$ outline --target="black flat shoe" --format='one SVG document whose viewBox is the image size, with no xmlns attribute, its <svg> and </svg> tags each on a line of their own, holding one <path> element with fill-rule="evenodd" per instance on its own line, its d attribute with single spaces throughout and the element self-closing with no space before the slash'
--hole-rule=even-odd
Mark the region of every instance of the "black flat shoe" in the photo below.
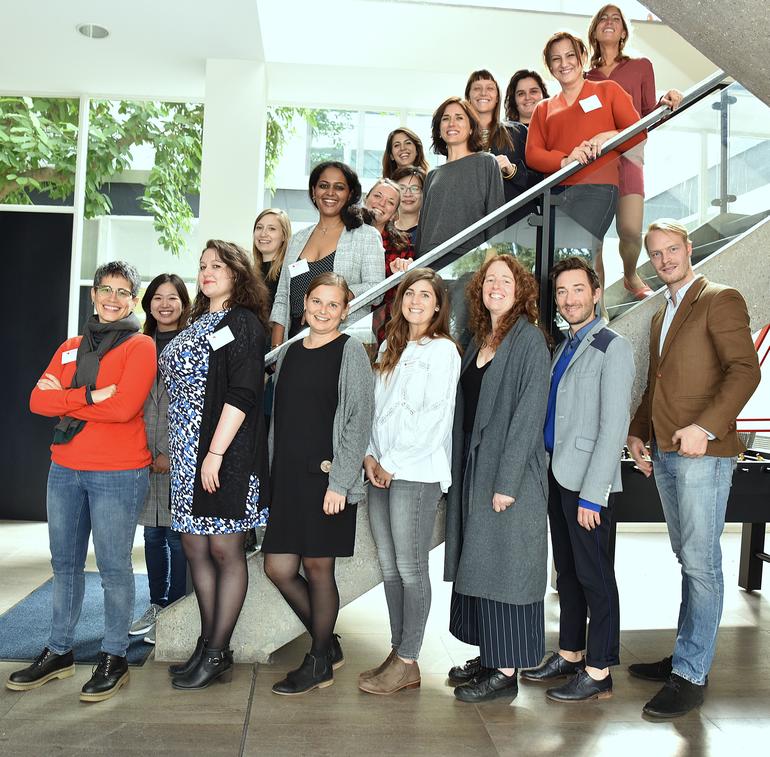
<svg viewBox="0 0 770 757">
<path fill-rule="evenodd" d="M 333 634 L 331 648 L 329 654 L 329 660 L 334 671 L 342 667 L 345 663 L 344 654 L 340 642 L 340 636 L 337 634 Z"/>
<path fill-rule="evenodd" d="M 316 688 L 324 688 L 330 686 L 334 683 L 332 666 L 328 656 L 317 656 L 307 653 L 301 666 L 297 669 L 288 673 L 285 679 L 273 685 L 272 689 L 273 693 L 285 696 L 295 696 L 304 694 Z"/>
<path fill-rule="evenodd" d="M 673 672 L 662 688 L 643 708 L 643 713 L 650 717 L 658 719 L 668 719 L 682 716 L 699 706 L 703 703 L 705 686 L 694 684 L 679 676 Z"/>
<path fill-rule="evenodd" d="M 595 680 L 586 672 L 582 670 L 575 675 L 566 683 L 559 687 L 548 689 L 545 696 L 550 700 L 560 702 L 580 702 L 595 699 L 606 699 L 611 697 L 613 685 L 611 675 L 600 681 Z"/>
<path fill-rule="evenodd" d="M 585 666 L 585 660 L 575 663 L 568 661 L 555 651 L 551 656 L 544 660 L 538 667 L 521 671 L 520 675 L 523 680 L 535 682 L 547 682 L 574 675 L 584 670 Z"/>
<path fill-rule="evenodd" d="M 451 668 L 448 673 L 448 678 L 450 685 L 457 686 L 467 684 L 489 669 L 483 667 L 480 662 L 480 656 L 467 661 L 463 666 L 455 666 Z"/>
<path fill-rule="evenodd" d="M 196 690 L 206 688 L 214 681 L 229 682 L 232 678 L 233 659 L 229 650 L 205 649 L 197 665 L 184 675 L 179 675 L 172 678 L 172 686 L 177 689 L 184 690 Z"/>
<path fill-rule="evenodd" d="M 666 682 L 672 674 L 672 655 L 659 661 L 651 663 L 639 663 L 628 665 L 628 671 L 633 676 L 645 680 L 660 682 Z"/>
<path fill-rule="evenodd" d="M 86 702 L 99 702 L 110 698 L 116 694 L 122 686 L 129 682 L 129 673 L 127 661 L 125 656 L 112 655 L 100 651 L 97 664 L 93 669 L 91 679 L 81 688 L 80 700 Z"/>
<path fill-rule="evenodd" d="M 469 703 L 476 703 L 490 700 L 501 697 L 515 698 L 518 693 L 518 685 L 516 671 L 512 676 L 508 676 L 496 669 L 486 669 L 483 673 L 465 685 L 457 686 L 454 691 L 455 698 L 461 701 Z"/>
<path fill-rule="evenodd" d="M 6 687 L 11 690 L 22 691 L 30 690 L 41 686 L 53 679 L 63 679 L 74 675 L 74 656 L 71 650 L 62 655 L 56 654 L 46 647 L 38 656 L 32 664 L 25 668 L 11 673 L 6 682 Z"/>
<path fill-rule="evenodd" d="M 197 640 L 195 648 L 192 654 L 185 663 L 168 665 L 168 673 L 173 676 L 184 675 L 190 672 L 199 662 L 204 650 L 207 641 L 203 636 L 199 636 Z"/>
</svg>

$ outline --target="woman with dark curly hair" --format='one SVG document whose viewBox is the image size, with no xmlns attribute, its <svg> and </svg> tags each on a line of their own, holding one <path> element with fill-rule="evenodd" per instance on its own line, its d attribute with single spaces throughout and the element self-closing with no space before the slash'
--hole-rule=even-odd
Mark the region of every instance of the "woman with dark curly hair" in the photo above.
<svg viewBox="0 0 770 757">
<path fill-rule="evenodd" d="M 200 689 L 231 674 L 233 660 L 229 645 L 247 591 L 248 575 L 243 542 L 247 531 L 266 520 L 260 503 L 266 501 L 267 448 L 262 399 L 268 292 L 247 251 L 230 242 L 209 239 L 199 261 L 198 290 L 189 324 L 163 351 L 158 362 L 169 394 L 169 455 L 171 463 L 172 528 L 180 532 L 199 606 L 201 631 L 194 653 L 184 665 L 171 666 L 172 684 L 176 689 Z"/>
<path fill-rule="evenodd" d="M 403 127 L 399 127 L 388 135 L 382 163 L 382 177 L 392 179 L 395 171 L 402 167 L 411 166 L 417 167 L 427 172 L 429 168 L 422 142 L 418 135 L 410 129 Z"/>
<path fill-rule="evenodd" d="M 385 262 L 381 236 L 375 228 L 365 223 L 360 205 L 362 195 L 361 184 L 355 172 L 346 164 L 336 161 L 326 161 L 315 166 L 309 177 L 309 196 L 319 213 L 319 221 L 293 235 L 286 253 L 270 317 L 272 323 L 272 346 L 276 347 L 295 335 L 304 327 L 304 300 L 308 285 L 318 275 L 325 272 L 337 273 L 345 278 L 354 296 L 358 296 L 385 278 Z M 362 309 L 355 317 L 366 315 Z"/>
<path fill-rule="evenodd" d="M 458 701 L 477 702 L 518 694 L 516 668 L 536 666 L 544 653 L 544 603 L 547 555 L 547 483 L 543 428 L 548 398 L 550 358 L 544 335 L 538 325 L 538 284 L 512 255 L 492 256 L 472 278 L 466 290 L 473 340 L 463 358 L 455 408 L 452 447 L 452 486 L 448 492 L 444 580 L 453 582 L 450 631 L 456 638 L 480 648 L 480 656 L 448 671 Z"/>
</svg>

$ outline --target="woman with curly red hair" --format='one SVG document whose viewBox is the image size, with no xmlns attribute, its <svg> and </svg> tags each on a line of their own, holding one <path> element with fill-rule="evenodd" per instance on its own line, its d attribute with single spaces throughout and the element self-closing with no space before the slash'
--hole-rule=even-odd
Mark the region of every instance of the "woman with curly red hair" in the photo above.
<svg viewBox="0 0 770 757">
<path fill-rule="evenodd" d="M 466 291 L 473 340 L 463 358 L 455 408 L 452 445 L 452 485 L 448 493 L 444 580 L 453 582 L 449 632 L 462 641 L 479 647 L 480 656 L 448 671 L 459 701 L 476 702 L 517 694 L 517 668 L 537 666 L 544 652 L 544 601 L 547 567 L 547 481 L 543 429 L 548 396 L 550 360 L 544 334 L 538 326 L 538 284 L 513 256 L 499 255 L 489 258 L 471 280 Z"/>
</svg>

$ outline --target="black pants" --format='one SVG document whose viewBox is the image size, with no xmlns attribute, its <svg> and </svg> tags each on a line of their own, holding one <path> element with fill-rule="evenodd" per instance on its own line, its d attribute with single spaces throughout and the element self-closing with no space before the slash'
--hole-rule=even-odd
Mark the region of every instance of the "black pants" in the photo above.
<svg viewBox="0 0 770 757">
<path fill-rule="evenodd" d="M 609 505 L 600 512 L 601 525 L 589 532 L 578 524 L 577 515 L 579 493 L 565 489 L 559 485 L 549 466 L 549 499 L 548 508 L 550 527 L 560 604 L 560 628 L 559 645 L 562 650 L 575 652 L 586 649 L 586 663 L 600 669 L 619 664 L 619 602 L 613 562 L 610 556 L 609 545 L 612 520 L 612 496 Z M 590 621 L 586 648 L 586 624 L 589 609 Z"/>
</svg>

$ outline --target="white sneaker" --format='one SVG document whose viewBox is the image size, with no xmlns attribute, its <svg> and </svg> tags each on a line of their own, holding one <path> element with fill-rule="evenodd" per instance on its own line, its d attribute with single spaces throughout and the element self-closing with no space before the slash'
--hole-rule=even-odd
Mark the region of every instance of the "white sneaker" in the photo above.
<svg viewBox="0 0 770 757">
<path fill-rule="evenodd" d="M 133 623 L 129 630 L 129 635 L 134 636 L 142 635 L 148 632 L 155 624 L 157 616 L 161 609 L 161 606 L 156 604 L 151 604 L 149 607 L 141 617 Z"/>
</svg>

